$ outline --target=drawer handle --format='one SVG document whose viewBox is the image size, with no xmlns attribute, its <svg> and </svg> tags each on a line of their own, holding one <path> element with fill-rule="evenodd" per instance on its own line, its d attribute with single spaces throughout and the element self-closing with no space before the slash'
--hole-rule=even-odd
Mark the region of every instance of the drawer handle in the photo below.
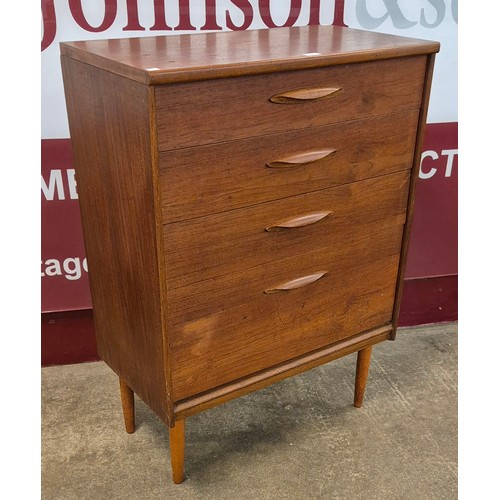
<svg viewBox="0 0 500 500">
<path fill-rule="evenodd" d="M 337 88 L 329 87 L 322 87 L 320 88 L 313 88 L 299 89 L 283 92 L 272 96 L 269 100 L 274 103 L 283 104 L 292 104 L 307 101 L 316 101 L 333 97 L 338 95 L 342 90 L 341 86 Z"/>
<path fill-rule="evenodd" d="M 264 229 L 268 232 L 278 231 L 280 230 L 301 227 L 313 224 L 329 216 L 333 212 L 329 211 L 322 211 L 324 212 L 319 212 L 308 214 L 303 215 L 286 220 L 267 227 Z"/>
<path fill-rule="evenodd" d="M 283 158 L 268 162 L 266 166 L 270 168 L 278 168 L 291 167 L 299 165 L 304 165 L 312 163 L 333 155 L 336 153 L 336 149 L 324 149 L 322 150 L 310 151 Z"/>
<path fill-rule="evenodd" d="M 272 288 L 268 289 L 263 292 L 266 294 L 270 294 L 299 288 L 315 282 L 329 273 L 326 271 L 321 271 L 316 273 L 298 278 L 278 285 Z"/>
</svg>

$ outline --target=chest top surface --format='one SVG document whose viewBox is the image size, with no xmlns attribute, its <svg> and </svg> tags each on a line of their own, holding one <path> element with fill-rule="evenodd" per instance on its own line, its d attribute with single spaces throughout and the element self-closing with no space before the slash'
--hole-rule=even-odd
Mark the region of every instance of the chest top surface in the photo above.
<svg viewBox="0 0 500 500">
<path fill-rule="evenodd" d="M 432 53 L 439 51 L 439 43 L 435 42 L 364 31 L 348 28 L 327 26 L 305 26 L 299 27 L 211 33 L 118 39 L 66 42 L 61 43 L 61 54 L 146 84 L 157 84 L 200 80 L 325 66 Z"/>
</svg>

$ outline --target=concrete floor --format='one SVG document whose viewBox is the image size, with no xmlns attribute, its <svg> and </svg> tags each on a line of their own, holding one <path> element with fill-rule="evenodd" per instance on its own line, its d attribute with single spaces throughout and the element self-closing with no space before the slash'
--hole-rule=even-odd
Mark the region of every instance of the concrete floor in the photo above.
<svg viewBox="0 0 500 500">
<path fill-rule="evenodd" d="M 190 418 L 186 422 L 186 481 L 179 486 L 171 483 L 167 428 L 141 401 L 136 399 L 136 433 L 128 436 L 123 428 L 117 376 L 104 364 L 99 362 L 42 369 L 42 496 L 43 500 L 182 499 L 248 500 L 303 499 L 424 500 L 457 498 L 457 323 L 399 329 L 397 342 L 386 342 L 374 347 L 364 407 L 358 410 L 352 406 L 356 355 L 351 355 Z"/>
</svg>

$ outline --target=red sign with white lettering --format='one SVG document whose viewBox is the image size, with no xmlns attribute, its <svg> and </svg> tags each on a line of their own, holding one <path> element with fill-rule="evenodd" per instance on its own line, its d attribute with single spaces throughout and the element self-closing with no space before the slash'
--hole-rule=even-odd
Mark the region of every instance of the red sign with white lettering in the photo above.
<svg viewBox="0 0 500 500">
<path fill-rule="evenodd" d="M 406 279 L 453 275 L 458 273 L 458 150 L 458 123 L 427 124 L 421 160 L 419 180 L 416 190 L 415 206 L 406 273 Z"/>
<path fill-rule="evenodd" d="M 42 176 L 41 244 L 42 312 L 49 312 L 92 308 L 88 280 L 88 272 L 83 240 L 74 170 L 71 155 L 70 139 L 56 139 L 54 140 L 42 140 L 41 150 Z"/>
<path fill-rule="evenodd" d="M 69 139 L 42 140 L 42 311 L 46 312 L 92 308 L 88 282 L 88 272 L 81 229 L 76 186 L 71 158 L 71 148 Z M 406 274 L 407 279 L 457 274 L 457 166 L 458 162 L 457 141 L 457 123 L 428 124 L 425 136 L 419 181 L 417 187 L 414 218 Z"/>
</svg>

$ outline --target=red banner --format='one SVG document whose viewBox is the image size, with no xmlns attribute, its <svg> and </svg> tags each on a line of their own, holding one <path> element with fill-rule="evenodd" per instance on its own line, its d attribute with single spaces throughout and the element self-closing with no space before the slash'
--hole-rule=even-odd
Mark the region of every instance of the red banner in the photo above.
<svg viewBox="0 0 500 500">
<path fill-rule="evenodd" d="M 454 275 L 458 273 L 458 171 L 458 123 L 437 123 L 427 125 L 421 160 L 420 177 L 416 190 L 415 207 L 406 273 L 406 279 Z"/>
<path fill-rule="evenodd" d="M 74 171 L 71 154 L 70 139 L 47 139 L 41 141 L 41 162 L 42 170 L 41 183 L 42 213 L 41 224 L 41 278 L 42 312 L 66 311 L 91 308 L 91 302 L 86 261 Z"/>
<path fill-rule="evenodd" d="M 70 143 L 69 139 L 42 139 L 42 260 L 41 265 L 42 287 L 42 312 L 49 312 L 88 309 L 92 308 L 88 280 L 88 271 L 84 248 Z M 441 123 L 427 125 L 423 150 L 420 177 L 416 195 L 414 219 L 406 274 L 406 278 L 424 278 L 457 274 L 457 166 L 458 162 L 457 145 L 457 123 Z"/>
</svg>

